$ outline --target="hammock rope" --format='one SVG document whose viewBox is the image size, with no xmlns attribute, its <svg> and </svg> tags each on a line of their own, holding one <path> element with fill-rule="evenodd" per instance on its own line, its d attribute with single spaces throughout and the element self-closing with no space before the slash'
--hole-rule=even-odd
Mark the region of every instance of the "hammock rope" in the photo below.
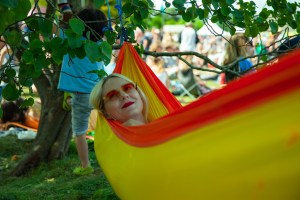
<svg viewBox="0 0 300 200">
<path fill-rule="evenodd" d="M 116 4 L 115 7 L 118 11 L 119 19 L 120 19 L 120 23 L 121 33 L 119 33 L 118 37 L 120 40 L 120 45 L 123 45 L 124 41 L 128 41 L 128 37 L 126 28 L 123 25 L 123 21 L 122 16 L 123 18 L 122 4 L 122 0 L 116 0 Z"/>
<path fill-rule="evenodd" d="M 109 2 L 110 1 L 106 0 L 106 2 L 108 10 L 108 26 L 107 26 L 102 29 L 103 31 L 104 32 L 108 30 L 111 31 L 113 30 L 112 27 L 111 23 L 112 25 L 111 20 L 111 15 Z"/>
<path fill-rule="evenodd" d="M 123 25 L 123 21 L 122 16 L 123 18 L 122 4 L 122 0 L 116 0 L 116 5 L 113 7 L 117 9 L 120 22 L 120 28 L 122 30 L 118 34 L 117 38 L 120 39 L 120 45 L 124 45 L 123 44 L 126 40 L 127 42 L 129 37 L 128 36 L 126 28 Z M 111 14 L 109 0 L 106 0 L 106 2 L 108 9 L 108 26 L 103 28 L 103 31 L 107 31 L 108 30 L 113 31 L 112 26 Z"/>
</svg>

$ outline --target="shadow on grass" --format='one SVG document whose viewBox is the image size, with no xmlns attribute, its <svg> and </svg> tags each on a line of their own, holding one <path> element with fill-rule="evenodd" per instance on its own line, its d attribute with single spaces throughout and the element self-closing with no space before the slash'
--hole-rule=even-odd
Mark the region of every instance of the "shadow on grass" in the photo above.
<svg viewBox="0 0 300 200">
<path fill-rule="evenodd" d="M 9 176 L 9 172 L 18 162 L 24 156 L 26 152 L 31 146 L 31 142 L 19 141 L 16 136 L 9 135 L 11 136 L 0 137 L 0 200 L 37 200 L 44 199 L 48 200 L 55 199 L 55 200 L 64 199 L 72 200 L 97 199 L 118 200 L 119 198 L 115 194 L 102 171 L 95 157 L 95 153 L 93 150 L 93 142 L 89 141 L 91 165 L 96 169 L 94 174 L 83 176 L 77 176 L 72 173 L 73 168 L 79 165 L 79 161 L 74 142 L 71 142 L 68 155 L 62 160 L 57 160 L 50 163 L 43 163 L 36 169 L 21 177 L 13 177 Z"/>
</svg>

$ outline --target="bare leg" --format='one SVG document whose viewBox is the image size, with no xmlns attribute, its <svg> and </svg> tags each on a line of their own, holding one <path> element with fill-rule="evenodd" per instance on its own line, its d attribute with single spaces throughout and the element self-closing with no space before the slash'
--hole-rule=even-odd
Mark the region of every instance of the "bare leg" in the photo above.
<svg viewBox="0 0 300 200">
<path fill-rule="evenodd" d="M 87 168 L 88 167 L 90 163 L 89 163 L 88 146 L 85 136 L 85 134 L 81 134 L 83 135 L 76 136 L 75 139 L 76 146 L 77 150 L 81 163 L 81 164 L 83 168 Z"/>
</svg>

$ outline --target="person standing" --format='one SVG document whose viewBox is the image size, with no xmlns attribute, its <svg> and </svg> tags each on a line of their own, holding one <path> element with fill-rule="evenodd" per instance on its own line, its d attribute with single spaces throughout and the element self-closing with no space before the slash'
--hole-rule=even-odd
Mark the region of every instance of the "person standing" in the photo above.
<svg viewBox="0 0 300 200">
<path fill-rule="evenodd" d="M 196 45 L 198 42 L 198 37 L 196 31 L 193 27 L 192 23 L 190 21 L 188 24 L 187 22 L 183 30 L 180 34 L 179 39 L 180 45 L 179 49 L 181 52 L 188 51 L 195 51 L 196 49 Z"/>
<path fill-rule="evenodd" d="M 80 161 L 81 161 L 81 166 L 74 169 L 73 173 L 77 175 L 85 175 L 95 172 L 89 161 L 88 146 L 85 135 L 88 128 L 88 122 L 92 107 L 89 103 L 89 97 L 93 88 L 99 80 L 98 76 L 94 73 L 88 73 L 88 71 L 105 69 L 103 62 L 98 62 L 92 63 L 86 56 L 82 59 L 77 57 L 73 58 L 67 54 L 63 58 L 62 67 L 59 80 L 58 89 L 67 92 L 71 93 L 72 129 L 75 139 L 76 146 Z M 97 42 L 104 36 L 103 28 L 107 26 L 107 19 L 104 13 L 97 9 L 87 8 L 78 12 L 77 16 L 87 24 L 83 33 L 82 40 L 86 40 L 89 33 L 90 33 L 90 40 Z M 63 21 L 68 22 L 72 15 L 72 12 L 67 0 L 59 0 L 58 5 L 63 14 Z M 59 37 L 63 38 L 67 38 L 62 29 L 59 29 Z"/>
</svg>

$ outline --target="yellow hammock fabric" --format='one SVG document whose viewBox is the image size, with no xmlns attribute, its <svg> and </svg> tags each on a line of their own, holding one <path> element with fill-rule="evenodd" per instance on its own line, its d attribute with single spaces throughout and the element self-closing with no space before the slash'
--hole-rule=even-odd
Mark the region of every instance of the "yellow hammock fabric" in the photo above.
<svg viewBox="0 0 300 200">
<path fill-rule="evenodd" d="M 178 102 L 159 81 L 130 44 L 125 43 L 120 51 L 115 72 L 125 75 L 135 81 L 145 92 L 149 99 L 150 105 L 149 115 L 151 122 L 145 125 L 133 127 L 125 127 L 114 121 L 108 121 L 100 114 L 97 121 L 95 139 L 95 148 L 97 159 L 117 195 L 123 200 L 164 200 L 203 199 L 208 200 L 215 199 L 246 200 L 250 199 L 273 200 L 300 200 L 300 194 L 300 51 L 294 52 L 287 57 L 281 58 L 279 63 L 265 67 L 257 72 L 232 83 L 222 89 L 215 91 L 184 107 L 180 106 Z"/>
</svg>

